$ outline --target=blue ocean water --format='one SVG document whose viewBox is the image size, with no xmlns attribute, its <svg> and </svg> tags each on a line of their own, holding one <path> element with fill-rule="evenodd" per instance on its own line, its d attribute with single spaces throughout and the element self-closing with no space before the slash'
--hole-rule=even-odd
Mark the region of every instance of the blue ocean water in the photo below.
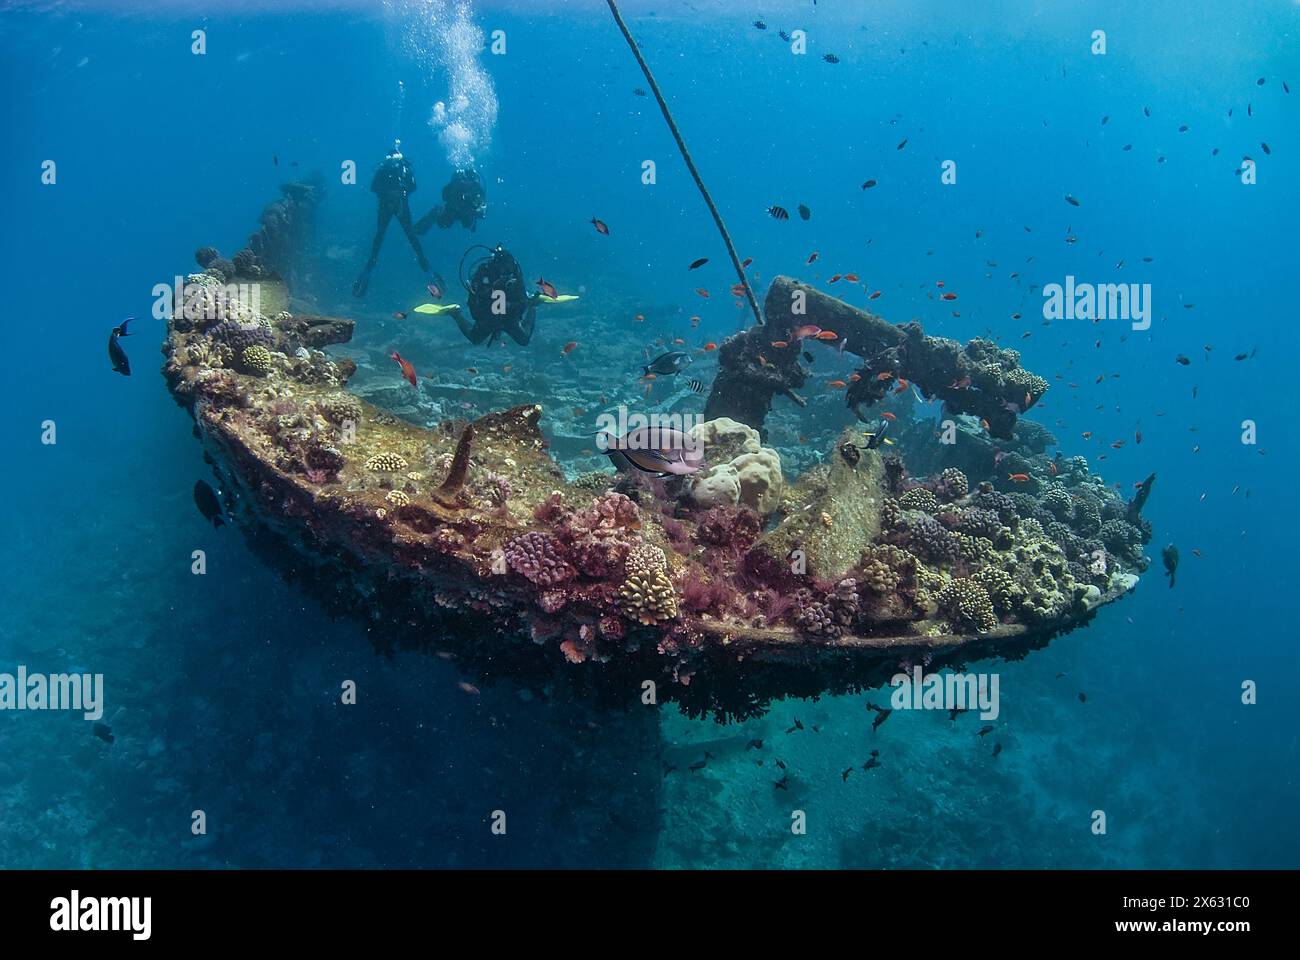
<svg viewBox="0 0 1300 960">
<path fill-rule="evenodd" d="M 424 370 L 483 358 L 449 331 L 411 337 L 388 316 L 424 282 L 394 225 L 364 305 L 348 294 L 374 228 L 368 173 L 397 136 L 421 183 L 414 206 L 431 204 L 452 166 L 429 116 L 448 88 L 448 62 L 419 39 L 452 20 L 456 4 L 232 5 L 221 13 L 181 4 L 19 4 L 0 13 L 2 247 L 8 315 L 0 669 L 103 672 L 111 745 L 77 714 L 0 712 L 0 867 L 282 866 L 1293 867 L 1300 864 L 1296 729 L 1294 431 L 1285 407 L 1293 379 L 1300 62 L 1295 3 L 764 3 L 628 2 L 623 8 L 740 250 L 763 279 L 786 272 L 822 286 L 833 272 L 856 272 L 867 287 L 826 289 L 883 314 L 956 339 L 996 335 L 1054 386 L 1033 415 L 1125 492 L 1154 469 L 1152 567 L 1135 594 L 1020 662 L 971 665 L 1001 673 L 1000 755 L 993 757 L 973 718 L 900 711 L 873 734 L 862 696 L 783 702 L 761 719 L 727 727 L 664 710 L 613 716 L 533 701 L 505 685 L 463 695 L 455 665 L 404 650 L 376 652 L 367 620 L 401 618 L 399 610 L 335 619 L 230 529 L 212 531 L 190 500 L 194 480 L 210 477 L 189 421 L 155 374 L 163 324 L 150 318 L 154 287 L 192 269 L 195 246 L 237 250 L 282 181 L 319 173 L 327 184 L 307 296 L 320 312 L 358 317 L 357 351 L 400 349 Z M 475 235 L 433 232 L 424 247 L 448 279 L 469 242 L 508 242 L 528 273 L 585 293 L 596 313 L 578 323 L 548 314 L 532 347 L 506 352 L 545 384 L 565 341 L 629 337 L 633 312 L 649 315 L 650 335 L 723 339 L 745 319 L 722 292 L 734 281 L 710 218 L 603 2 L 472 5 L 480 29 L 505 31 L 505 53 L 477 52 L 499 101 L 495 123 L 474 157 L 489 189 L 490 212 Z M 1043 321 L 1040 287 L 1066 279 L 1151 283 L 1155 316 L 1148 332 L 1115 322 Z M 130 379 L 112 374 L 103 353 L 108 327 L 137 315 Z M 744 748 L 753 737 L 767 740 L 791 774 L 787 792 Z M 1159 573 L 1158 548 L 1172 541 L 1183 554 L 1174 590 Z M 815 399 L 808 416 L 849 422 L 830 395 Z M 809 53 L 796 57 L 776 31 L 805 30 Z M 338 704 L 339 683 L 350 678 L 361 692 L 356 707 Z M 364 364 L 357 380 L 396 379 L 394 369 Z M 929 296 L 938 280 L 962 295 L 954 305 Z M 492 810 L 509 812 L 508 836 L 490 833 Z M 208 551 L 208 575 L 190 574 L 192 550 Z M 339 184 L 341 162 L 360 169 L 360 187 Z M 789 831 L 794 807 L 808 812 L 807 835 Z M 1257 162 L 1258 183 L 1240 182 L 1243 155 Z M 206 812 L 207 835 L 191 833 L 193 810 Z M 1243 682 L 1258 684 L 1258 704 L 1241 703 Z M 812 212 L 776 222 L 768 206 Z M 1091 53 L 1093 30 L 1106 31 L 1106 54 Z M 1090 831 L 1094 810 L 1107 813 L 1106 835 Z M 956 162 L 957 183 L 941 183 L 943 161 Z M 193 30 L 206 30 L 206 53 L 192 53 Z M 872 748 L 883 765 L 859 769 Z"/>
</svg>

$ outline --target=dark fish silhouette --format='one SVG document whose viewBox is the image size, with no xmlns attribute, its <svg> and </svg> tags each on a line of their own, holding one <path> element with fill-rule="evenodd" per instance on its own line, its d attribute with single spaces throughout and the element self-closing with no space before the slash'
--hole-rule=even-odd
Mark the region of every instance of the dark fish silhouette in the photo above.
<svg viewBox="0 0 1300 960">
<path fill-rule="evenodd" d="M 1086 693 L 1081 691 L 1078 695 L 1078 698 L 1081 703 L 1086 703 L 1087 698 Z"/>
<path fill-rule="evenodd" d="M 638 87 L 634 88 L 632 92 L 639 97 L 643 97 L 647 96 L 647 92 L 642 88 Z"/>
<path fill-rule="evenodd" d="M 1066 201 L 1071 205 L 1076 207 L 1080 206 L 1080 202 L 1073 196 L 1067 194 L 1065 197 Z"/>
<path fill-rule="evenodd" d="M 746 749 L 762 749 L 764 742 L 762 739 L 752 739 L 746 744 Z"/>
<path fill-rule="evenodd" d="M 861 189 L 865 190 L 876 187 L 878 182 L 874 179 L 867 179 L 862 185 Z"/>
<path fill-rule="evenodd" d="M 823 60 L 828 63 L 832 64 L 836 64 L 840 62 L 840 59 L 835 55 L 831 53 L 823 55 Z"/>
<path fill-rule="evenodd" d="M 118 339 L 130 335 L 127 329 L 128 324 L 135 318 L 129 318 L 111 330 L 108 345 L 108 351 L 113 371 L 129 377 L 131 373 L 129 359 Z"/>
<path fill-rule="evenodd" d="M 844 769 L 841 774 L 843 782 L 847 782 L 848 777 L 854 768 L 850 767 Z"/>
<path fill-rule="evenodd" d="M 993 725 L 986 724 L 977 732 L 977 736 L 983 737 L 995 729 Z"/>
<path fill-rule="evenodd" d="M 868 711 L 874 711 L 878 714 L 873 721 L 872 726 L 872 731 L 875 732 L 888 718 L 893 713 L 892 709 L 879 707 L 869 702 L 866 707 Z"/>
<path fill-rule="evenodd" d="M 774 781 L 774 789 L 788 790 L 787 784 L 788 782 L 788 774 L 786 774 L 778 781 Z"/>
<path fill-rule="evenodd" d="M 688 270 L 694 270 L 708 263 L 709 262 L 708 258 L 700 258 L 695 260 L 689 265 Z"/>
<path fill-rule="evenodd" d="M 785 731 L 788 734 L 798 730 L 802 731 L 804 728 L 801 722 L 800 722 L 797 717 L 794 720 L 793 725 Z"/>
<path fill-rule="evenodd" d="M 760 19 L 753 22 L 753 26 L 757 29 L 762 30 L 767 30 L 767 25 L 764 21 Z"/>
<path fill-rule="evenodd" d="M 216 493 L 209 484 L 201 480 L 195 483 L 193 494 L 196 505 L 206 520 L 212 523 L 214 528 L 218 528 L 223 525 L 222 509 Z"/>
<path fill-rule="evenodd" d="M 803 204 L 799 204 L 797 208 L 800 216 L 804 221 L 808 221 L 811 216 L 810 208 Z"/>
<path fill-rule="evenodd" d="M 691 764 L 688 768 L 692 773 L 704 768 L 707 764 L 707 760 L 701 760 Z"/>
<path fill-rule="evenodd" d="M 999 755 L 1002 749 L 1002 745 L 996 742 L 992 752 L 992 756 L 995 757 Z"/>
<path fill-rule="evenodd" d="M 1170 543 L 1163 548 L 1162 553 L 1162 558 L 1166 574 L 1168 575 L 1170 588 L 1174 588 L 1176 577 L 1176 572 L 1179 562 L 1179 552 L 1177 548 L 1174 544 Z"/>
<path fill-rule="evenodd" d="M 92 731 L 95 736 L 107 743 L 113 743 L 115 739 L 110 726 L 101 722 L 96 722 L 93 726 Z"/>
<path fill-rule="evenodd" d="M 775 219 L 780 220 L 789 220 L 789 212 L 785 209 L 782 206 L 773 206 L 768 208 L 766 212 Z"/>
<path fill-rule="evenodd" d="M 705 389 L 705 386 L 700 380 L 693 379 L 688 382 L 689 388 L 694 392 L 699 393 L 703 393 Z"/>
<path fill-rule="evenodd" d="M 668 376 L 678 374 L 693 361 L 690 355 L 684 351 L 673 351 L 663 354 L 653 360 L 642 369 L 645 375 L 654 374 L 658 376 Z"/>
</svg>

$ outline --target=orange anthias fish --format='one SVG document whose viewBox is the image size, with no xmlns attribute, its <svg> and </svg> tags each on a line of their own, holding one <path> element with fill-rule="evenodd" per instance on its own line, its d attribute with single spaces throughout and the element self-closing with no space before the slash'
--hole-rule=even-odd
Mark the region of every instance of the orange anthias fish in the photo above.
<svg viewBox="0 0 1300 960">
<path fill-rule="evenodd" d="M 843 275 L 843 279 L 849 282 L 858 283 L 859 279 L 858 275 L 851 273 L 847 273 Z"/>
<path fill-rule="evenodd" d="M 824 341 L 834 341 L 838 339 L 838 335 L 833 331 L 823 330 L 816 335 L 816 339 Z"/>
<path fill-rule="evenodd" d="M 717 349 L 718 345 L 714 342 L 711 341 L 704 344 L 702 348 L 705 352 L 710 352 Z"/>
<path fill-rule="evenodd" d="M 569 355 L 578 345 L 577 341 L 571 341 L 566 343 L 562 349 L 562 355 Z"/>
<path fill-rule="evenodd" d="M 402 376 L 413 386 L 417 386 L 417 376 L 412 364 L 403 358 L 395 351 L 390 354 L 391 359 L 397 362 L 401 371 Z"/>
<path fill-rule="evenodd" d="M 849 381 L 852 382 L 857 382 L 861 380 L 861 375 L 857 373 L 850 374 Z"/>
<path fill-rule="evenodd" d="M 747 268 L 753 263 L 753 258 L 747 258 L 741 263 L 742 269 Z"/>
<path fill-rule="evenodd" d="M 406 319 L 408 313 L 404 312 L 398 311 L 393 313 L 394 318 L 402 320 Z"/>
<path fill-rule="evenodd" d="M 806 262 L 806 265 L 810 265 L 815 262 L 818 257 L 818 252 L 815 251 L 811 253 Z"/>
<path fill-rule="evenodd" d="M 970 376 L 965 376 L 949 384 L 949 388 L 954 389 L 965 389 L 970 387 L 972 382 Z"/>
<path fill-rule="evenodd" d="M 745 296 L 745 286 L 738 282 L 729 289 L 733 296 L 740 297 Z"/>
<path fill-rule="evenodd" d="M 633 319 L 637 322 L 644 322 L 645 318 L 644 314 L 636 314 Z"/>
<path fill-rule="evenodd" d="M 835 380 L 829 381 L 828 385 L 833 388 L 837 389 L 846 387 L 848 385 L 844 380 Z"/>
<path fill-rule="evenodd" d="M 476 696 L 481 694 L 480 689 L 474 685 L 464 681 L 458 681 L 457 686 L 463 692 L 467 694 Z"/>
<path fill-rule="evenodd" d="M 1049 470 L 1053 476 L 1058 476 L 1058 468 L 1055 462 L 1049 462 Z"/>
<path fill-rule="evenodd" d="M 840 274 L 835 274 L 829 279 L 829 283 L 833 284 L 837 282 L 841 279 L 842 275 Z"/>
<path fill-rule="evenodd" d="M 957 299 L 956 293 L 946 292 L 941 295 L 941 299 L 945 301 L 953 301 Z"/>
<path fill-rule="evenodd" d="M 701 318 L 698 316 L 692 316 L 688 319 L 692 327 L 693 328 L 697 328 L 701 322 Z"/>
<path fill-rule="evenodd" d="M 698 295 L 704 298 L 709 298 L 710 294 L 708 290 L 701 288 L 697 288 L 695 291 Z"/>
<path fill-rule="evenodd" d="M 904 378 L 899 378 L 897 385 L 894 391 L 895 394 L 903 393 L 910 388 L 910 381 Z"/>
<path fill-rule="evenodd" d="M 786 341 L 772 341 L 771 343 L 772 347 L 779 349 L 785 349 L 789 347 L 789 343 Z"/>
<path fill-rule="evenodd" d="M 877 374 L 875 378 L 876 381 L 881 382 L 889 380 L 893 378 L 894 374 L 888 371 L 884 371 Z"/>
<path fill-rule="evenodd" d="M 602 221 L 594 217 L 589 221 L 600 235 L 609 235 L 610 232 L 608 226 Z"/>
<path fill-rule="evenodd" d="M 557 297 L 557 292 L 555 287 L 543 278 L 539 277 L 535 282 L 544 295 L 553 299 Z"/>
<path fill-rule="evenodd" d="M 1008 475 L 1008 479 L 1014 482 L 1019 483 L 1027 482 L 1031 479 L 1029 475 L 1024 473 L 1012 473 Z"/>
<path fill-rule="evenodd" d="M 868 298 L 870 300 L 874 300 L 878 298 L 882 295 L 882 291 L 878 290 L 872 293 Z"/>
<path fill-rule="evenodd" d="M 821 328 L 815 325 L 808 324 L 799 327 L 793 331 L 791 339 L 796 340 L 801 340 L 807 338 L 814 338 L 821 333 Z"/>
<path fill-rule="evenodd" d="M 885 419 L 892 422 L 898 420 L 895 414 L 886 411 L 881 413 L 881 416 Z"/>
</svg>

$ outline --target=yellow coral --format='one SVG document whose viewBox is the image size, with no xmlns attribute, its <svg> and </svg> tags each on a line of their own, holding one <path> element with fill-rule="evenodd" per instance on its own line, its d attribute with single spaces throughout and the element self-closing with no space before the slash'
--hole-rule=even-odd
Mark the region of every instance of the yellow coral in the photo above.
<svg viewBox="0 0 1300 960">
<path fill-rule="evenodd" d="M 386 496 L 386 501 L 395 507 L 403 507 L 409 505 L 410 501 L 410 497 L 404 492 L 400 490 L 390 490 Z"/>
<path fill-rule="evenodd" d="M 365 463 L 365 468 L 370 471 L 385 472 L 394 472 L 405 471 L 408 465 L 407 461 L 400 455 L 390 452 L 384 452 L 368 458 Z"/>
<path fill-rule="evenodd" d="M 250 372 L 260 375 L 264 375 L 270 372 L 272 368 L 272 360 L 270 352 L 264 347 L 260 345 L 251 345 L 242 350 L 241 361 L 243 367 Z"/>
<path fill-rule="evenodd" d="M 664 571 L 656 570 L 648 573 L 631 573 L 620 588 L 618 595 L 624 615 L 648 626 L 677 617 L 678 611 L 673 585 Z"/>
</svg>

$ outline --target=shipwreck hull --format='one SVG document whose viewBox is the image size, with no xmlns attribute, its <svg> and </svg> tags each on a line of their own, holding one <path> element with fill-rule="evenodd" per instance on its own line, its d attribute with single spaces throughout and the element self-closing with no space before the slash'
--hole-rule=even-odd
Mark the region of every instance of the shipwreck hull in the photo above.
<svg viewBox="0 0 1300 960">
<path fill-rule="evenodd" d="M 351 339 L 352 320 L 292 313 L 286 285 L 247 255 L 239 266 L 192 275 L 169 323 L 163 372 L 175 400 L 191 412 L 227 509 L 262 555 L 333 611 L 365 620 L 377 647 L 414 646 L 455 660 L 475 683 L 517 683 L 547 698 L 573 699 L 619 708 L 674 701 L 691 714 L 732 718 L 759 715 L 773 699 L 843 693 L 880 686 L 908 663 L 936 669 L 986 657 L 1016 658 L 1088 620 L 1135 585 L 1136 553 L 1112 556 L 1084 531 L 1124 506 L 1075 464 L 1067 477 L 1045 458 L 1024 460 L 1056 510 L 1063 495 L 1081 502 L 1078 534 L 1022 496 L 1018 519 L 1012 497 L 951 467 L 932 479 L 908 477 L 903 462 L 846 431 L 830 444 L 821 464 L 790 483 L 756 429 L 723 417 L 705 423 L 707 469 L 697 476 L 660 481 L 636 474 L 591 474 L 570 481 L 548 451 L 541 406 L 527 405 L 429 428 L 397 418 L 347 392 L 354 363 L 325 349 Z M 872 363 L 915 364 L 920 336 L 856 314 L 859 341 L 876 334 L 913 348 Z M 279 308 L 270 316 L 222 296 L 222 282 L 257 283 L 261 302 Z M 992 357 L 984 374 L 994 386 L 1019 369 L 1014 356 Z M 966 365 L 989 351 L 934 340 L 944 356 Z M 768 302 L 785 305 L 795 282 L 779 277 Z M 851 310 L 819 294 L 810 298 L 823 316 Z M 285 237 L 299 236 L 291 203 L 280 227 Z M 727 350 L 748 350 L 752 335 L 740 334 Z M 1132 525 L 1124 535 L 1136 543 L 1143 531 Z"/>
<path fill-rule="evenodd" d="M 1041 628 L 1006 623 L 986 633 L 904 633 L 846 634 L 814 642 L 792 627 L 756 627 L 699 616 L 686 619 L 701 641 L 689 655 L 667 652 L 659 645 L 667 629 L 635 629 L 617 655 L 575 665 L 552 644 L 534 642 L 531 620 L 542 592 L 523 583 L 502 584 L 487 565 L 430 548 L 428 517 L 385 525 L 358 520 L 355 508 L 274 467 L 236 434 L 199 414 L 204 447 L 234 517 L 257 554 L 335 615 L 365 621 L 377 653 L 404 647 L 454 657 L 468 678 L 480 684 L 511 683 L 547 699 L 590 702 L 614 710 L 642 707 L 645 681 L 655 681 L 658 701 L 677 702 L 688 714 L 738 720 L 763 714 L 773 700 L 853 693 L 885 686 L 904 664 L 925 662 L 928 670 L 960 667 L 979 658 L 1019 659 L 1057 636 L 1089 622 L 1101 606 L 1121 598 L 1126 590 L 1116 589 L 1088 607 Z M 572 627 L 592 618 L 575 611 Z"/>
</svg>

